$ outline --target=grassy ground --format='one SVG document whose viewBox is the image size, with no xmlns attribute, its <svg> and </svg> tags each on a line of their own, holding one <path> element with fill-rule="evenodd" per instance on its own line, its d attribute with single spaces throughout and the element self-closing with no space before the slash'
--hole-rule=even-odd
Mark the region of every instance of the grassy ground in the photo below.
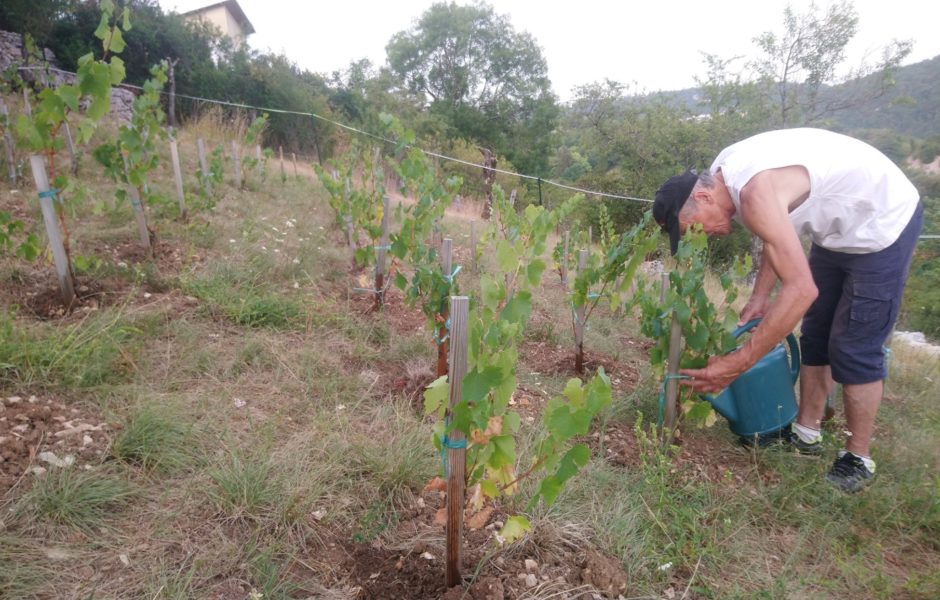
<svg viewBox="0 0 940 600">
<path fill-rule="evenodd" d="M 113 185 L 96 176 L 100 169 L 86 155 L 82 171 L 90 199 L 72 211 L 74 255 L 90 258 L 80 281 L 105 287 L 101 303 L 65 317 L 42 321 L 29 314 L 27 293 L 52 286 L 51 267 L 0 260 L 0 334 L 0 396 L 55 400 L 105 425 L 99 453 L 79 465 L 23 475 L 0 496 L 0 598 L 272 598 L 353 598 L 336 552 L 345 545 L 395 537 L 395 527 L 441 466 L 430 442 L 430 425 L 414 407 L 410 393 L 428 378 L 435 351 L 421 316 L 394 297 L 385 313 L 370 314 L 367 301 L 349 290 L 355 283 L 338 232 L 332 231 L 323 192 L 306 167 L 282 184 L 276 164 L 263 184 L 256 176 L 243 192 L 224 185 L 215 210 L 195 210 L 188 223 L 175 220 L 172 200 L 150 211 L 161 245 L 156 262 L 138 259 L 132 215 L 126 205 L 92 210 L 96 200 L 112 201 Z M 643 432 L 655 413 L 656 382 L 650 380 L 635 320 L 597 312 L 586 335 L 586 348 L 615 371 L 616 400 L 594 431 L 598 454 L 553 507 L 530 515 L 536 528 L 521 550 L 536 557 L 559 545 L 597 549 L 619 560 L 629 579 L 624 598 L 940 598 L 940 372 L 936 360 L 896 347 L 874 444 L 879 473 L 875 486 L 857 496 L 842 495 L 821 482 L 843 436 L 837 418 L 826 435 L 826 459 L 801 458 L 776 449 L 752 453 L 736 448 L 722 421 L 712 429 L 687 431 L 679 456 L 663 455 Z M 569 375 L 546 357 L 563 355 L 571 344 L 570 317 L 557 276 L 547 274 L 523 353 L 521 384 L 532 402 L 560 391 Z M 0 201 L 34 223 L 38 217 L 33 192 L 2 183 Z M 446 223 L 464 265 L 469 221 L 468 211 L 452 213 Z M 195 190 L 195 131 L 184 131 L 180 139 L 189 189 Z M 158 189 L 171 196 L 171 172 L 163 167 L 154 180 Z M 477 277 L 466 267 L 459 276 L 463 290 L 473 295 Z M 216 126 L 200 126 L 212 145 L 222 141 Z"/>
</svg>

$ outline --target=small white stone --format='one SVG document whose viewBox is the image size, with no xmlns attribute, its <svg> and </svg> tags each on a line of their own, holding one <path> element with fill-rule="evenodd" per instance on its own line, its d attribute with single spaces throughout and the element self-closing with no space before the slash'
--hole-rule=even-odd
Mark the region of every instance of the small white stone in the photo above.
<svg viewBox="0 0 940 600">
<path fill-rule="evenodd" d="M 244 400 L 237 398 L 233 398 L 233 403 L 236 408 L 242 408 L 248 404 Z"/>
<path fill-rule="evenodd" d="M 129 566 L 130 562 L 128 556 L 125 554 L 119 554 L 119 559 L 124 566 Z"/>
<path fill-rule="evenodd" d="M 526 586 L 529 588 L 535 587 L 538 583 L 537 577 L 533 573 L 529 573 L 525 579 Z"/>
<path fill-rule="evenodd" d="M 524 563 L 525 565 L 526 571 L 532 573 L 538 571 L 538 564 L 535 560 L 529 559 L 525 559 Z"/>
<path fill-rule="evenodd" d="M 425 552 L 420 556 L 423 558 L 427 560 L 434 560 L 435 557 L 430 553 L 429 552 Z"/>
</svg>

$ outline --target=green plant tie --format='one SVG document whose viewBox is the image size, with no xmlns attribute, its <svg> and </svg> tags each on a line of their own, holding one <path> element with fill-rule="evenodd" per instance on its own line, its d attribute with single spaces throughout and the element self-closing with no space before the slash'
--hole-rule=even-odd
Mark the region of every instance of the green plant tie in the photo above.
<svg viewBox="0 0 940 600">
<path fill-rule="evenodd" d="M 445 476 L 448 474 L 447 461 L 447 449 L 466 449 L 468 446 L 466 439 L 456 440 L 450 439 L 448 435 L 445 433 L 441 440 L 441 455 L 443 472 Z M 447 424 L 445 424 L 446 429 Z"/>
<path fill-rule="evenodd" d="M 57 196 L 60 190 L 53 188 L 49 189 L 38 193 L 39 198 L 50 198 L 54 201 L 59 200 Z"/>
<path fill-rule="evenodd" d="M 449 334 L 446 334 L 441 338 L 438 337 L 437 330 L 434 330 L 434 340 L 438 346 L 446 342 L 449 338 Z M 444 324 L 444 329 L 450 331 L 451 321 L 449 317 Z"/>
<path fill-rule="evenodd" d="M 666 374 L 666 375 L 661 388 L 658 400 L 658 405 L 657 424 L 660 428 L 663 425 L 666 399 L 666 388 L 669 381 L 672 380 L 691 379 L 690 376 L 679 374 Z"/>
<path fill-rule="evenodd" d="M 391 249 L 391 245 L 383 245 L 381 246 L 374 246 L 372 247 L 376 250 L 381 250 L 390 251 Z"/>
</svg>

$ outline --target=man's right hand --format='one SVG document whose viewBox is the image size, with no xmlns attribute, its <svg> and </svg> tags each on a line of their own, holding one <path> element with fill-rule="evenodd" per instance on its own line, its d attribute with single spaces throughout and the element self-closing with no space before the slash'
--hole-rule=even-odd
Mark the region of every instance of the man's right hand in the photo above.
<svg viewBox="0 0 940 600">
<path fill-rule="evenodd" d="M 770 306 L 769 296 L 757 295 L 752 295 L 750 299 L 742 310 L 740 314 L 738 325 L 742 325 L 754 319 L 763 317 Z"/>
</svg>

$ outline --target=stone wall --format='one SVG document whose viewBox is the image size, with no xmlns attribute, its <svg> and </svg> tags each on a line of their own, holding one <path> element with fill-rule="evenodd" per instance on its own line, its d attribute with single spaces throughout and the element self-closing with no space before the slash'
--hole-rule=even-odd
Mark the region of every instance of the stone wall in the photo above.
<svg viewBox="0 0 940 600">
<path fill-rule="evenodd" d="M 48 49 L 43 49 L 45 62 L 28 66 L 44 67 L 48 68 L 24 69 L 20 71 L 21 76 L 35 87 L 42 87 L 48 85 L 56 86 L 74 82 L 74 75 L 59 69 L 53 52 Z M 0 71 L 5 71 L 12 67 L 27 66 L 27 61 L 24 55 L 22 36 L 17 33 L 0 31 Z M 111 96 L 111 117 L 123 122 L 129 122 L 132 115 L 132 106 L 136 94 L 131 90 L 126 88 L 113 88 Z"/>
</svg>

